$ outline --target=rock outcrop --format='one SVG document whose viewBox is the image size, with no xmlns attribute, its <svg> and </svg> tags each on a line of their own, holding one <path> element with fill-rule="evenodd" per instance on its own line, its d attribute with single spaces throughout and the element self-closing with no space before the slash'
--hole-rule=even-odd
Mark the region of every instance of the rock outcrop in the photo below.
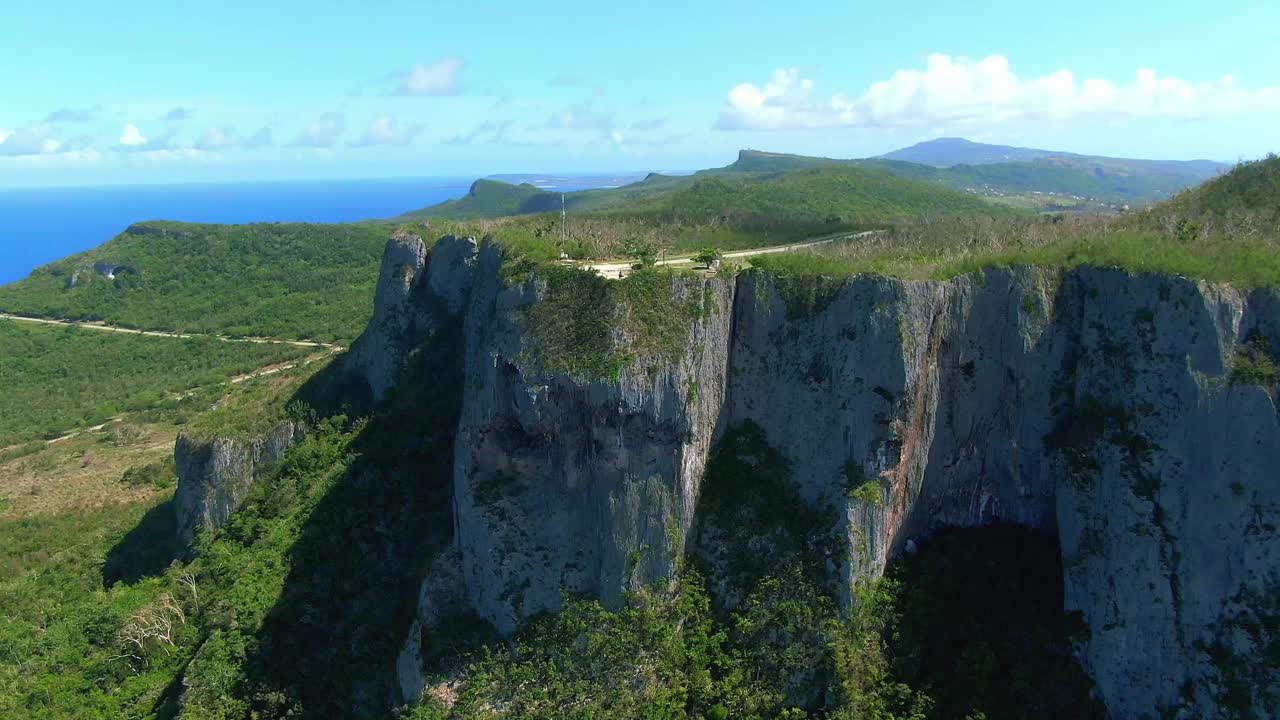
<svg viewBox="0 0 1280 720">
<path fill-rule="evenodd" d="M 900 550 L 942 526 L 1014 522 L 1058 536 L 1063 554 L 1067 611 L 1079 612 L 1090 629 L 1076 650 L 1114 717 L 1210 717 L 1228 713 L 1232 702 L 1274 708 L 1280 671 L 1247 660 L 1280 648 L 1275 624 L 1280 615 L 1280 421 L 1273 388 L 1231 378 L 1233 357 L 1250 336 L 1280 347 L 1280 295 L 1271 289 L 1243 293 L 1226 285 L 1109 270 L 994 269 L 944 282 L 907 282 L 883 277 L 781 278 L 758 272 L 712 280 L 676 275 L 668 284 L 672 313 L 691 303 L 700 308 L 670 352 L 621 353 L 634 339 L 618 316 L 609 342 L 626 360 L 612 373 L 570 371 L 540 356 L 532 316 L 549 299 L 547 279 L 536 271 L 520 283 L 504 279 L 502 252 L 493 245 L 446 237 L 429 252 L 417 238 L 401 238 L 387 248 L 374 321 L 352 356 L 376 397 L 389 391 L 421 336 L 418 328 L 461 314 L 465 365 L 462 412 L 454 449 L 455 552 L 465 598 L 474 611 L 508 634 L 525 618 L 560 607 L 561 591 L 590 594 L 617 606 L 626 590 L 673 574 L 694 524 L 703 468 L 720 433 L 749 420 L 786 459 L 795 491 L 813 508 L 829 512 L 846 551 L 829 581 L 846 602 Z M 405 687 L 415 688 L 411 651 L 399 667 Z M 585 305 L 581 313 L 614 311 Z"/>
<path fill-rule="evenodd" d="M 723 405 L 734 284 L 722 279 L 676 278 L 667 289 L 675 306 L 695 305 L 700 311 L 679 342 L 680 350 L 668 356 L 641 355 L 610 377 L 587 378 L 539 366 L 534 359 L 525 311 L 542 301 L 547 287 L 536 275 L 523 285 L 475 293 L 465 321 L 467 349 L 462 416 L 455 446 L 455 497 L 457 536 L 468 593 L 476 611 L 506 634 L 524 617 L 559 609 L 562 591 L 591 594 L 617 606 L 626 591 L 671 575 L 693 521 L 700 479 Z M 614 343 L 627 343 L 619 332 Z M 588 309 L 608 313 L 608 306 Z"/>
<path fill-rule="evenodd" d="M 294 421 L 284 421 L 264 436 L 249 438 L 218 438 L 210 440 L 198 440 L 184 434 L 178 436 L 175 446 L 175 462 L 178 481 L 174 501 L 179 541 L 189 546 L 200 531 L 212 530 L 222 526 L 245 499 L 257 474 L 265 467 L 282 459 L 286 451 L 304 438 L 305 430 L 302 424 Z"/>
<path fill-rule="evenodd" d="M 397 379 L 414 348 L 425 339 L 440 322 L 461 312 L 468 301 L 478 249 L 474 238 L 443 237 L 433 245 L 430 252 L 419 236 L 398 233 L 388 244 L 383 255 L 379 279 L 376 289 L 374 314 L 367 329 L 343 361 L 347 369 L 363 379 L 375 401 L 381 401 Z"/>
<path fill-rule="evenodd" d="M 1066 610 L 1080 612 L 1091 630 L 1079 653 L 1115 718 L 1140 717 L 1157 709 L 1195 717 L 1215 716 L 1229 685 L 1250 687 L 1258 703 L 1279 678 L 1274 670 L 1243 681 L 1234 661 L 1280 643 L 1274 631 L 1280 555 L 1274 545 L 1280 502 L 1280 430 L 1273 388 L 1231 383 L 1228 372 L 1237 346 L 1254 330 L 1268 338 L 1277 320 L 1274 291 L 1237 292 L 1228 287 L 1168 277 L 1089 269 L 1063 272 L 1024 269 L 989 271 L 943 283 L 907 283 L 880 278 L 858 278 L 828 289 L 823 302 L 799 308 L 779 294 L 776 279 L 754 273 L 741 279 L 728 393 L 733 422 L 750 419 L 792 461 L 793 481 L 814 505 L 843 504 L 850 554 L 843 588 L 875 575 L 904 543 L 943 525 L 972 526 L 1004 520 L 1059 535 L 1065 566 Z M 862 469 L 858 477 L 881 482 L 880 497 L 847 494 L 850 466 Z"/>
</svg>

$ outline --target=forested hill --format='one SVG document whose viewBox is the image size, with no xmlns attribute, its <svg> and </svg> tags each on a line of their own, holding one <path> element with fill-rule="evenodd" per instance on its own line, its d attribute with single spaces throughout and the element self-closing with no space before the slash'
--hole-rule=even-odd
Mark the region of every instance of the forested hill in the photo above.
<svg viewBox="0 0 1280 720">
<path fill-rule="evenodd" d="M 1186 216 L 1214 218 L 1248 215 L 1274 223 L 1280 220 L 1280 157 L 1272 154 L 1261 160 L 1242 163 L 1230 172 L 1185 192 L 1153 209 L 1154 213 L 1171 212 Z"/>
<path fill-rule="evenodd" d="M 745 181 L 774 180 L 777 176 L 804 170 L 861 167 L 1009 204 L 1011 196 L 1024 196 L 1022 206 L 1053 210 L 1062 198 L 1036 197 L 1041 195 L 1127 204 L 1143 204 L 1158 201 L 1205 181 L 1228 168 L 1209 161 L 1158 161 L 1109 158 L 963 142 L 962 148 L 947 146 L 948 152 L 928 153 L 925 144 L 876 158 L 847 160 L 742 149 L 736 161 L 724 167 L 704 170 L 687 176 L 649 175 L 644 180 L 618 188 L 561 193 L 526 184 L 512 184 L 493 179 L 477 179 L 466 196 L 404 214 L 406 218 L 430 217 L 450 219 L 490 218 L 560 211 L 562 199 L 566 208 L 578 212 L 609 210 L 633 205 L 638 201 L 681 192 L 708 178 L 734 178 Z M 861 178 L 870 184 L 888 188 L 893 181 L 871 174 Z"/>
<path fill-rule="evenodd" d="M 391 226 L 382 222 L 332 225 L 280 223 L 225 225 L 148 222 L 136 224 L 105 244 L 36 269 L 29 278 L 0 288 L 0 312 L 81 320 L 94 320 L 143 329 L 348 341 L 362 330 L 372 309 L 372 295 L 379 259 Z"/>
<path fill-rule="evenodd" d="M 923 182 L 881 169 L 839 161 L 743 151 L 738 161 L 726 167 L 684 176 L 650 175 L 643 181 L 615 189 L 563 193 L 566 208 L 574 211 L 663 220 L 678 217 L 687 221 L 703 221 L 719 217 L 810 221 L 834 216 L 860 225 L 881 223 L 942 213 L 1004 214 L 1008 212 L 968 193 Z M 432 217 L 456 219 L 486 218 L 560 211 L 562 194 L 525 184 L 513 185 L 482 179 L 474 183 L 468 196 L 409 213 L 406 217 Z"/>
</svg>

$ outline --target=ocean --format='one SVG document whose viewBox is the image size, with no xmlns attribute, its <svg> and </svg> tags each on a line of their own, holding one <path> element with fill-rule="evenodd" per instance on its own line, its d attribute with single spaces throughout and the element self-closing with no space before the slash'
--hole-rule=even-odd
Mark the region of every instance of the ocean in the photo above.
<svg viewBox="0 0 1280 720">
<path fill-rule="evenodd" d="M 436 177 L 411 179 L 275 182 L 37 189 L 0 189 L 0 285 L 25 278 L 34 268 L 104 243 L 137 221 L 158 220 L 217 223 L 284 222 L 344 222 L 391 217 L 466 194 L 473 178 Z M 517 182 L 530 182 L 546 189 L 573 190 L 613 186 L 639 180 L 641 175 L 519 176 Z"/>
</svg>

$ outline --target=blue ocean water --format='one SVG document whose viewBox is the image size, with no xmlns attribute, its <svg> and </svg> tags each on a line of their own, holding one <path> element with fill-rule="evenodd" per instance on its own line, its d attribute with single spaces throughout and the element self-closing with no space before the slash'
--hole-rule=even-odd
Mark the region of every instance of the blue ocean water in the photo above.
<svg viewBox="0 0 1280 720">
<path fill-rule="evenodd" d="M 390 217 L 466 194 L 473 178 L 438 178 L 279 182 L 0 190 L 0 285 L 22 279 L 38 266 L 99 245 L 138 221 L 159 220 L 218 223 L 279 222 L 343 222 Z M 550 177 L 537 183 L 540 187 L 570 190 L 618 185 L 640 178 L 632 175 Z"/>
</svg>

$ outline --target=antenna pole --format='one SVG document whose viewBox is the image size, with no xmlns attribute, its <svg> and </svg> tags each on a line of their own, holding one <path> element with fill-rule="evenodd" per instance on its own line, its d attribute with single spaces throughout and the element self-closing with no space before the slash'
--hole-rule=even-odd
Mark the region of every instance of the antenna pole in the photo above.
<svg viewBox="0 0 1280 720">
<path fill-rule="evenodd" d="M 565 240 L 565 228 L 566 222 L 565 199 L 563 191 L 561 194 L 562 203 L 561 230 L 561 244 L 563 247 Z"/>
</svg>

